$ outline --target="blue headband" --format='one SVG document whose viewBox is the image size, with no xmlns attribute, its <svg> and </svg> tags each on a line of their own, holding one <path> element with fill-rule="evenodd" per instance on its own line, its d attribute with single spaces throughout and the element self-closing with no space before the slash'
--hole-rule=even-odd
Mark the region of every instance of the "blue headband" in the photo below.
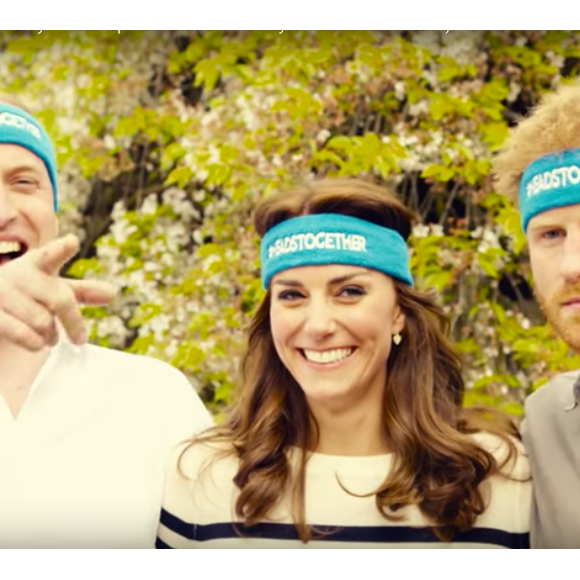
<svg viewBox="0 0 580 580">
<path fill-rule="evenodd" d="M 56 158 L 52 143 L 47 133 L 35 118 L 21 109 L 5 103 L 0 103 L 0 143 L 18 145 L 30 151 L 43 161 L 47 169 L 52 186 L 53 192 L 54 210 L 58 210 Z"/>
<path fill-rule="evenodd" d="M 340 214 L 314 214 L 294 218 L 284 221 L 269 230 L 261 240 L 261 267 L 263 288 L 267 289 L 271 278 L 279 272 L 296 267 L 338 264 L 358 266 L 376 270 L 393 277 L 412 287 L 413 281 L 409 266 L 408 248 L 402 236 L 394 230 L 379 226 L 364 220 Z"/>
<path fill-rule="evenodd" d="M 568 149 L 560 152 L 546 155 L 535 160 L 524 170 L 519 187 L 519 199 L 522 229 L 526 233 L 529 222 L 534 216 L 547 210 L 580 203 L 580 149 Z"/>
</svg>

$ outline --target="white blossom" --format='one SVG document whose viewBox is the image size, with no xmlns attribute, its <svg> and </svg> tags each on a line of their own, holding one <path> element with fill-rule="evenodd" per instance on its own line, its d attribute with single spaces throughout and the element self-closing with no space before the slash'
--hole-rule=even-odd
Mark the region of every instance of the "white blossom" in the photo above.
<svg viewBox="0 0 580 580">
<path fill-rule="evenodd" d="M 417 171 L 418 172 L 424 169 L 425 163 L 420 161 L 420 159 L 415 156 L 408 156 L 399 160 L 398 163 L 401 170 L 405 172 L 413 172 Z"/>
<path fill-rule="evenodd" d="M 399 81 L 395 83 L 394 88 L 395 98 L 398 100 L 402 100 L 405 98 L 406 90 L 405 82 L 403 81 Z"/>
<path fill-rule="evenodd" d="M 143 214 L 148 215 L 153 215 L 157 212 L 158 206 L 157 196 L 154 194 L 149 194 L 144 200 L 140 210 Z"/>
<path fill-rule="evenodd" d="M 413 227 L 412 235 L 416 238 L 423 238 L 428 236 L 430 231 L 429 226 L 428 226 L 424 224 L 417 224 L 417 225 Z"/>
<path fill-rule="evenodd" d="M 424 99 L 419 101 L 408 106 L 408 112 L 411 117 L 419 117 L 423 115 L 427 115 L 429 112 L 429 102 Z"/>
<path fill-rule="evenodd" d="M 203 237 L 202 233 L 200 229 L 197 229 L 193 231 L 192 235 L 192 239 L 195 244 L 201 246 L 203 243 Z"/>
<path fill-rule="evenodd" d="M 317 133 L 316 137 L 316 141 L 320 144 L 326 142 L 331 135 L 330 131 L 326 129 L 322 129 Z"/>
</svg>

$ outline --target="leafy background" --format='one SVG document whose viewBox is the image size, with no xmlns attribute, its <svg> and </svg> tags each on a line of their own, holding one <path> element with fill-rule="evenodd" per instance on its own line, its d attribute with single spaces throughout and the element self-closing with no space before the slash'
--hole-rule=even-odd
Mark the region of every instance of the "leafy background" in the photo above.
<svg viewBox="0 0 580 580">
<path fill-rule="evenodd" d="M 513 205 L 491 188 L 490 160 L 519 116 L 526 113 L 544 92 L 577 76 L 580 68 L 580 32 L 467 32 L 421 31 L 301 32 L 257 31 L 41 32 L 0 32 L 0 90 L 21 98 L 38 115 L 57 144 L 60 167 L 61 229 L 82 236 L 82 252 L 66 271 L 71 277 L 102 277 L 116 284 L 121 294 L 113 307 L 86 309 L 94 323 L 92 340 L 102 345 L 161 358 L 183 370 L 217 415 L 232 395 L 243 345 L 243 331 L 262 294 L 259 282 L 257 241 L 249 226 L 252 209 L 262 196 L 298 181 L 321 175 L 373 177 L 396 191 L 420 217 L 412 241 L 412 266 L 419 288 L 436 287 L 453 322 L 453 334 L 465 362 L 468 404 L 485 403 L 521 416 L 523 398 L 556 372 L 580 367 L 580 360 L 547 328 L 534 299 L 525 242 Z"/>
</svg>

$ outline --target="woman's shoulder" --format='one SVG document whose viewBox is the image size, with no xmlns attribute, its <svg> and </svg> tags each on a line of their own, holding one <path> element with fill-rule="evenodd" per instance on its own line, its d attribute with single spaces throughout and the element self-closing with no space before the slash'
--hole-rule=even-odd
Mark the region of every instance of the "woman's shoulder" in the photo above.
<svg viewBox="0 0 580 580">
<path fill-rule="evenodd" d="M 162 510 L 157 543 L 162 546 L 189 547 L 194 538 L 196 526 L 229 520 L 235 489 L 233 481 L 236 472 L 237 458 L 232 445 L 220 440 L 208 439 L 204 437 L 183 443 L 175 448 L 170 460 L 165 481 Z"/>
<path fill-rule="evenodd" d="M 528 456 L 524 446 L 520 439 L 512 435 L 501 435 L 485 431 L 481 431 L 476 433 L 470 434 L 470 438 L 475 442 L 483 449 L 493 456 L 498 463 L 503 466 L 501 471 L 513 477 L 522 478 L 530 478 L 530 466 Z"/>
<path fill-rule="evenodd" d="M 169 460 L 165 481 L 164 496 L 164 509 L 175 515 L 188 513 L 192 508 L 198 495 L 210 490 L 212 496 L 216 494 L 220 497 L 229 492 L 236 470 L 237 458 L 233 452 L 233 447 L 221 441 L 196 439 L 183 443 L 175 448 Z"/>
<path fill-rule="evenodd" d="M 190 440 L 182 443 L 175 448 L 170 459 L 170 467 L 175 469 L 188 479 L 195 480 L 202 470 L 216 463 L 229 463 L 235 459 L 235 453 L 233 445 L 229 442 L 219 439 L 209 439 L 204 437 Z"/>
<path fill-rule="evenodd" d="M 530 520 L 532 509 L 532 485 L 530 465 L 525 449 L 522 443 L 517 437 L 486 432 L 479 432 L 471 435 L 481 448 L 491 454 L 498 464 L 499 470 L 487 480 L 485 489 L 491 494 L 486 496 L 487 506 L 485 511 L 478 519 L 478 527 L 501 530 L 514 534 L 521 534 L 522 545 L 527 545 L 529 540 Z"/>
</svg>

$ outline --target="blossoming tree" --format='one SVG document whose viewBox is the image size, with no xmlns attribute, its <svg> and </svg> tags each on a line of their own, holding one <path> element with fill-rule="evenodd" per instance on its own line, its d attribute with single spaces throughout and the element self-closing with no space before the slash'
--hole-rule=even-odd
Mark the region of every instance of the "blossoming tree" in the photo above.
<svg viewBox="0 0 580 580">
<path fill-rule="evenodd" d="M 524 396 L 555 372 L 578 367 L 580 361 L 545 327 L 532 295 L 529 265 L 515 209 L 493 190 L 489 175 L 490 159 L 518 115 L 526 112 L 543 92 L 579 73 L 580 34 L 559 32 L 286 32 L 60 32 L 44 31 L 40 34 L 3 31 L 0 58 L 1 90 L 20 96 L 42 120 L 58 145 L 62 230 L 78 233 L 84 240 L 80 257 L 67 268 L 70 276 L 103 276 L 120 288 L 120 298 L 111 309 L 87 308 L 87 315 L 94 320 L 93 339 L 103 345 L 163 358 L 184 371 L 216 411 L 230 398 L 243 346 L 243 329 L 262 294 L 258 276 L 258 247 L 249 225 L 256 201 L 273 190 L 320 175 L 363 176 L 391 186 L 419 216 L 412 242 L 412 266 L 419 287 L 436 286 L 453 322 L 453 333 L 464 359 L 469 403 L 485 402 L 519 415 Z"/>
</svg>

